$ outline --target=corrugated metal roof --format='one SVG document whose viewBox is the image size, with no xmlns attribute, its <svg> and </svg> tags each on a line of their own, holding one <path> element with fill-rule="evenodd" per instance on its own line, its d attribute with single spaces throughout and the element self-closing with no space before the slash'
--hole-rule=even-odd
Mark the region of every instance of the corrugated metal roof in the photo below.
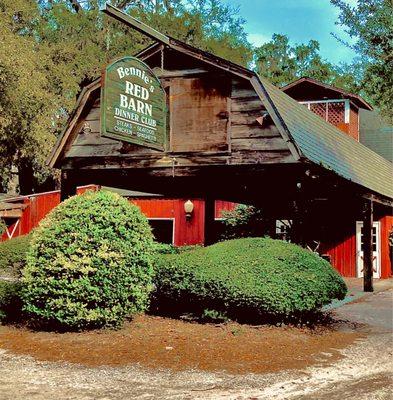
<svg viewBox="0 0 393 400">
<path fill-rule="evenodd" d="M 304 157 L 315 163 L 335 172 L 339 175 L 364 187 L 387 197 L 393 198 L 393 164 L 388 161 L 351 137 L 344 134 L 338 129 L 310 111 L 276 87 L 264 79 L 260 78 L 261 82 L 282 118 L 290 134 Z"/>
</svg>

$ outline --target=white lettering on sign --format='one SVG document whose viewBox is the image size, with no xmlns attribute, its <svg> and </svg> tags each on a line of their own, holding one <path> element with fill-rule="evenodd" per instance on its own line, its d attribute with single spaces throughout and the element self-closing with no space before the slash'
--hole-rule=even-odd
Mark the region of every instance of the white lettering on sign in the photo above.
<svg viewBox="0 0 393 400">
<path fill-rule="evenodd" d="M 128 68 L 126 67 L 118 67 L 117 70 L 120 80 L 127 76 L 136 76 L 140 78 L 147 84 L 151 83 L 151 79 L 146 75 L 145 71 L 143 71 L 137 68 L 133 67 Z"/>
<path fill-rule="evenodd" d="M 107 66 L 103 76 L 104 82 L 102 89 L 103 105 L 101 119 L 102 135 L 161 150 L 165 150 L 166 134 L 166 112 L 165 93 L 158 79 L 146 64 L 136 58 L 126 56 Z"/>
</svg>

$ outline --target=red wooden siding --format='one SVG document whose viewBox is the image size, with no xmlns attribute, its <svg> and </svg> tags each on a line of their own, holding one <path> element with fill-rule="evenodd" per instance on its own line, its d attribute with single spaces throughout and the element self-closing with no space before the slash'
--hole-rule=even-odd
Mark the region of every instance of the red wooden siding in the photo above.
<svg viewBox="0 0 393 400">
<path fill-rule="evenodd" d="M 236 206 L 236 203 L 218 200 L 218 201 L 215 202 L 215 218 L 222 218 L 222 212 L 225 211 L 229 211 L 233 210 Z"/>
<path fill-rule="evenodd" d="M 330 255 L 332 265 L 344 276 L 349 277 L 356 277 L 356 222 L 352 219 L 348 220 L 342 219 L 337 219 L 334 225 L 330 227 L 326 235 L 327 239 L 321 244 L 321 252 Z"/>
<path fill-rule="evenodd" d="M 387 215 L 380 218 L 381 230 L 381 278 L 387 278 L 392 276 L 391 265 L 389 246 L 389 240 L 388 242 L 389 233 L 393 226 L 393 215 Z"/>
<path fill-rule="evenodd" d="M 184 204 L 187 199 L 139 198 L 129 200 L 140 208 L 147 218 L 174 219 L 174 244 L 177 246 L 203 244 L 204 240 L 204 218 L 205 212 L 204 201 L 200 199 L 191 199 L 194 205 L 194 210 L 191 218 L 187 220 L 184 209 Z M 356 218 L 352 216 L 342 217 L 336 219 L 326 230 L 320 249 L 321 252 L 330 255 L 332 264 L 344 277 L 356 277 Z M 58 191 L 25 196 L 22 200 L 27 206 L 23 212 L 13 237 L 26 234 L 38 225 L 42 218 L 60 202 L 60 195 Z M 377 210 L 375 220 L 381 222 L 381 278 L 387 278 L 391 276 L 391 271 L 388 239 L 388 235 L 393 225 L 393 215 L 383 215 L 381 210 Z M 237 203 L 222 201 L 216 201 L 215 210 L 215 218 L 221 218 L 223 210 L 232 210 Z M 77 189 L 80 194 L 88 189 L 97 188 L 93 185 Z M 8 240 L 7 234 L 3 234 L 0 240 Z M 11 232 L 13 227 L 9 227 Z"/>
<path fill-rule="evenodd" d="M 184 202 L 187 200 L 179 199 L 132 199 L 131 202 L 137 205 L 146 216 L 148 218 L 163 218 L 174 219 L 174 227 L 175 231 L 174 236 L 174 244 L 177 246 L 202 244 L 204 241 L 204 231 L 203 227 L 204 221 L 204 201 L 196 199 L 191 199 L 194 205 L 194 210 L 191 218 L 187 221 L 184 209 Z"/>
</svg>

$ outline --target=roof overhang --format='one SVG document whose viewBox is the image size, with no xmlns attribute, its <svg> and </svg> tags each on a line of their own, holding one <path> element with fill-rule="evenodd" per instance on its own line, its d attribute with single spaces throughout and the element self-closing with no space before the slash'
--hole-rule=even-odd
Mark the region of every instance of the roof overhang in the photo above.
<svg viewBox="0 0 393 400">
<path fill-rule="evenodd" d="M 369 110 L 373 110 L 373 107 L 359 95 L 344 91 L 343 89 L 324 83 L 308 77 L 302 77 L 281 88 L 282 92 L 287 92 L 291 89 L 301 85 L 308 84 L 316 86 L 337 93 L 339 97 L 347 98 L 351 100 L 357 107 Z"/>
</svg>

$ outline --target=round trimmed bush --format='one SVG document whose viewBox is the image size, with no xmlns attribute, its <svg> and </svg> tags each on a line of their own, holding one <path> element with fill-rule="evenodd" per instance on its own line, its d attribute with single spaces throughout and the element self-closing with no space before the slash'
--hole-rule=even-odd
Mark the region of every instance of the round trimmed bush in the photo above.
<svg viewBox="0 0 393 400">
<path fill-rule="evenodd" d="M 226 313 L 229 318 L 241 320 L 256 320 L 266 318 L 270 320 L 300 318 L 316 311 L 336 298 L 341 299 L 345 296 L 347 290 L 344 281 L 328 262 L 311 252 L 291 243 L 267 238 L 247 238 L 221 242 L 205 248 L 200 248 L 179 254 L 170 254 L 160 255 L 156 262 L 157 271 L 155 280 L 156 290 L 154 297 L 154 306 L 162 312 L 169 313 L 191 312 L 202 313 L 207 310 Z"/>
<path fill-rule="evenodd" d="M 93 328 L 106 326 L 117 327 L 122 323 L 125 317 L 146 310 L 152 286 L 153 237 L 147 220 L 137 207 L 118 195 L 107 191 L 88 192 L 65 201 L 50 212 L 33 233 L 22 278 L 24 309 L 33 321 L 45 324 L 57 329 L 72 329 Z"/>
</svg>

